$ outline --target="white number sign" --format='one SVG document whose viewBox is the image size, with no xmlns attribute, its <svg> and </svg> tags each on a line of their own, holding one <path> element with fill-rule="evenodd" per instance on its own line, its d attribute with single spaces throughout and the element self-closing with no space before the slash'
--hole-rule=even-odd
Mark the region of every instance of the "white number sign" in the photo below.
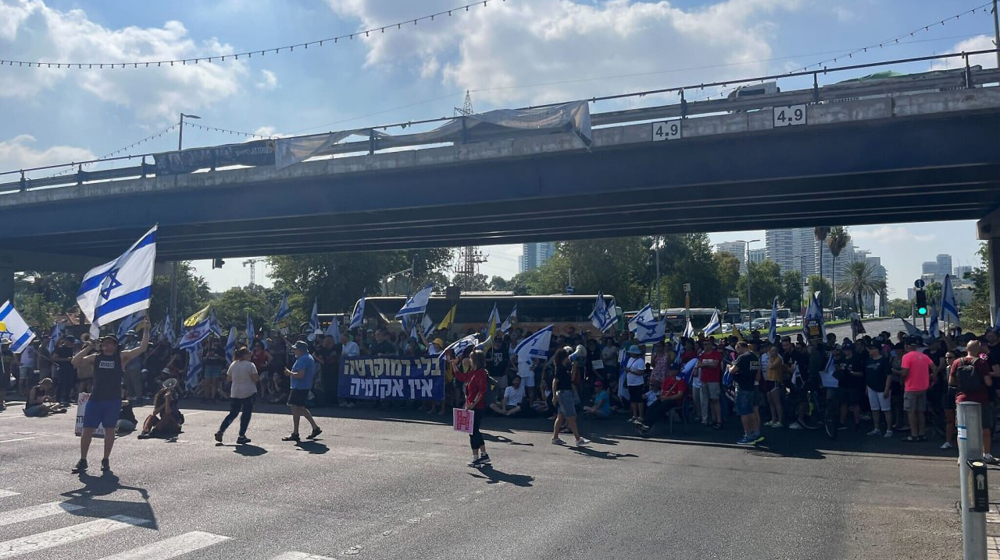
<svg viewBox="0 0 1000 560">
<path fill-rule="evenodd" d="M 783 107 L 773 107 L 773 127 L 777 127 L 803 125 L 807 124 L 806 117 L 806 104 Z"/>
<path fill-rule="evenodd" d="M 665 121 L 652 123 L 652 140 L 654 141 L 673 140 L 682 138 L 681 120 L 674 120 L 672 121 Z"/>
</svg>

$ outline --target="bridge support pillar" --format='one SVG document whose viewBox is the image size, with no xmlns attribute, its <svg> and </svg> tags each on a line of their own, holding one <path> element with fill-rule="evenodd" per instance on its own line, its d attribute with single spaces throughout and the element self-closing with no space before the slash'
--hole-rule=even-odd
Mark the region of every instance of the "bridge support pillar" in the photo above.
<svg viewBox="0 0 1000 560">
<path fill-rule="evenodd" d="M 1000 302 L 1000 270 L 997 269 L 1000 267 L 1000 236 L 987 239 L 988 272 L 989 276 L 990 300 L 990 318 L 996 317 L 996 311 Z"/>
<path fill-rule="evenodd" d="M 8 252 L 0 252 L 0 301 L 9 300 L 13 302 L 14 294 L 14 258 L 12 253 Z"/>
</svg>

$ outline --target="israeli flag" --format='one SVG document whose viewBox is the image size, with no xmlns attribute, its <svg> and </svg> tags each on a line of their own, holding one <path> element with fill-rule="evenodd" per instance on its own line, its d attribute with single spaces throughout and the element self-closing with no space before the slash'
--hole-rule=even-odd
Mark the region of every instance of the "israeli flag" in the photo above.
<svg viewBox="0 0 1000 560">
<path fill-rule="evenodd" d="M 810 334 L 809 329 L 811 324 L 817 324 L 820 338 L 825 340 L 825 331 L 823 317 L 823 311 L 819 301 L 820 292 L 818 291 L 813 294 L 810 302 L 803 320 L 803 334 L 806 340 L 810 340 Z"/>
<path fill-rule="evenodd" d="M 651 324 L 641 323 L 637 323 L 635 332 L 637 342 L 642 344 L 662 341 L 666 335 L 666 321 L 659 321 Z"/>
<path fill-rule="evenodd" d="M 351 320 L 348 329 L 351 330 L 362 327 L 365 310 L 365 291 L 363 290 L 362 296 L 357 302 L 353 311 Z"/>
<path fill-rule="evenodd" d="M 768 338 L 773 345 L 777 339 L 777 331 L 778 309 L 778 297 L 776 296 L 773 301 L 772 306 L 769 331 Z"/>
<path fill-rule="evenodd" d="M 199 378 L 203 369 L 201 358 L 201 349 L 199 344 L 195 344 L 193 347 L 187 348 L 189 357 L 188 364 L 188 369 L 186 382 L 186 386 L 189 390 L 193 390 L 197 388 L 199 382 Z"/>
<path fill-rule="evenodd" d="M 287 294 L 283 294 L 281 301 L 278 308 L 274 323 L 277 324 L 284 319 L 289 318 L 291 311 L 287 299 Z"/>
<path fill-rule="evenodd" d="M 445 348 L 440 355 L 443 360 L 448 350 L 453 350 L 455 358 L 461 356 L 465 349 L 471 347 L 476 347 L 479 343 L 478 339 L 476 334 L 471 334 L 454 342 Z"/>
<path fill-rule="evenodd" d="M 904 319 L 900 318 L 903 323 L 907 333 L 907 336 L 918 336 L 922 335 L 921 331 L 915 326 L 909 322 Z"/>
<path fill-rule="evenodd" d="M 686 381 L 684 382 L 689 382 L 694 371 L 699 361 L 699 358 L 693 358 L 686 363 L 685 363 L 681 369 L 680 374 L 677 376 Z"/>
<path fill-rule="evenodd" d="M 674 345 L 675 358 L 672 365 L 680 365 L 682 360 L 681 356 L 682 356 L 684 346 L 683 345 L 683 337 L 677 337 L 676 340 L 675 347 Z"/>
<path fill-rule="evenodd" d="M 494 303 L 494 306 L 490 313 L 488 321 L 488 327 L 487 332 L 488 338 L 493 338 L 495 335 L 500 323 L 499 315 L 496 303 Z"/>
<path fill-rule="evenodd" d="M 500 329 L 503 334 L 508 334 L 512 328 L 513 324 L 517 321 L 517 304 L 515 304 L 514 307 L 509 315 L 501 325 Z"/>
<path fill-rule="evenodd" d="M 55 351 L 56 344 L 60 338 L 64 337 L 65 321 L 60 321 L 55 324 L 51 332 L 48 346 L 48 350 L 50 354 Z"/>
<path fill-rule="evenodd" d="M 396 315 L 397 318 L 416 314 L 425 313 L 428 302 L 434 287 L 433 282 L 410 297 Z"/>
<path fill-rule="evenodd" d="M 534 359 L 543 359 L 547 358 L 553 330 L 553 325 L 549 325 L 522 340 L 514 349 L 514 353 L 518 358 L 518 364 L 528 362 Z"/>
<path fill-rule="evenodd" d="M 332 319 L 330 324 L 325 334 L 326 336 L 331 337 L 337 342 L 340 342 L 341 338 L 341 335 L 339 319 L 335 317 Z"/>
<path fill-rule="evenodd" d="M 91 335 L 97 337 L 100 332 L 100 327 L 137 311 L 149 309 L 153 276 L 153 267 L 156 256 L 156 239 L 157 227 L 155 226 L 117 259 L 92 269 L 85 275 L 77 296 L 77 302 L 87 319 L 91 321 Z"/>
<path fill-rule="evenodd" d="M 209 319 L 209 326 L 210 332 L 215 334 L 220 337 L 222 332 L 217 318 L 214 308 L 210 310 Z"/>
<path fill-rule="evenodd" d="M 951 275 L 947 274 L 944 281 L 941 305 L 940 319 L 944 321 L 956 325 L 960 324 L 956 300 L 954 293 L 951 280 Z"/>
<path fill-rule="evenodd" d="M 656 320 L 651 309 L 651 305 L 648 304 L 640 310 L 636 316 L 629 320 L 628 327 L 631 332 L 636 332 L 636 325 L 639 323 L 651 324 L 657 321 Z"/>
<path fill-rule="evenodd" d="M 212 323 L 210 318 L 206 318 L 185 332 L 180 341 L 179 348 L 189 350 L 199 346 L 202 341 L 212 333 Z"/>
<path fill-rule="evenodd" d="M 0 308 L 0 341 L 11 343 L 11 351 L 15 354 L 22 352 L 34 340 L 35 335 L 21 316 L 13 306 L 8 299 Z"/>
<path fill-rule="evenodd" d="M 703 332 L 705 336 L 707 336 L 713 333 L 721 328 L 721 323 L 718 310 L 716 309 L 713 314 L 708 324 L 704 327 Z"/>
<path fill-rule="evenodd" d="M 141 324 L 146 314 L 145 311 L 142 311 L 131 314 L 122 320 L 117 331 L 117 336 L 120 340 L 125 337 L 128 331 L 134 330 L 140 324 Z"/>
<path fill-rule="evenodd" d="M 682 334 L 682 337 L 687 338 L 694 338 L 695 334 L 690 318 L 687 318 L 686 323 L 685 329 Z"/>
<path fill-rule="evenodd" d="M 313 306 L 309 321 L 309 327 L 310 333 L 317 334 L 321 332 L 319 319 L 318 314 L 318 298 L 314 300 L 314 306 Z"/>
<path fill-rule="evenodd" d="M 610 305 L 608 307 L 608 314 L 609 320 L 612 325 L 616 323 L 620 317 L 617 308 L 616 298 L 612 297 Z"/>
<path fill-rule="evenodd" d="M 937 311 L 936 304 L 932 304 L 930 313 L 931 317 L 929 328 L 929 332 L 930 336 L 936 339 L 940 337 L 939 319 Z"/>
<path fill-rule="evenodd" d="M 422 319 L 421 323 L 423 334 L 425 339 L 429 341 L 433 335 L 435 330 L 436 323 L 431 320 L 429 316 L 425 314 Z"/>
<path fill-rule="evenodd" d="M 168 310 L 165 316 L 161 332 L 166 340 L 167 340 L 172 346 L 176 340 L 176 336 L 173 327 L 171 318 Z"/>
<path fill-rule="evenodd" d="M 247 343 L 248 347 L 252 346 L 254 342 L 255 332 L 255 328 L 249 312 L 248 310 L 246 318 L 246 331 Z"/>
<path fill-rule="evenodd" d="M 228 339 L 226 344 L 225 349 L 226 358 L 230 363 L 234 361 L 234 356 L 236 347 L 237 333 L 237 329 L 234 325 L 229 331 Z"/>
<path fill-rule="evenodd" d="M 608 312 L 606 303 L 604 299 L 603 292 L 599 292 L 592 312 L 589 317 L 593 325 L 603 333 L 610 325 L 610 318 Z"/>
</svg>

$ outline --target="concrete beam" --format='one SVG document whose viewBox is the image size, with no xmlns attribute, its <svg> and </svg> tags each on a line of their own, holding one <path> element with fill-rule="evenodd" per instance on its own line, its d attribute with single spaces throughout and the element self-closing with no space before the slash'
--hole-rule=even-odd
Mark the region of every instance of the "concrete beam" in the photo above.
<svg viewBox="0 0 1000 560">
<path fill-rule="evenodd" d="M 17 271 L 28 271 L 78 273 L 83 273 L 107 261 L 107 259 L 90 256 L 31 251 L 8 251 L 6 252 L 12 259 Z"/>
</svg>

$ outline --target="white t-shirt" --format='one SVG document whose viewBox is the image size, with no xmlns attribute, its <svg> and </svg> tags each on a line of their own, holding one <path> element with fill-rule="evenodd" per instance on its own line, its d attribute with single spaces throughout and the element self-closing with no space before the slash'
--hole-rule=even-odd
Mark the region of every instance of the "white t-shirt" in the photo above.
<svg viewBox="0 0 1000 560">
<path fill-rule="evenodd" d="M 504 393 L 503 402 L 506 407 L 513 407 L 518 405 L 523 401 L 525 394 L 525 387 L 522 383 L 516 390 L 513 386 L 507 386 Z"/>
<path fill-rule="evenodd" d="M 257 390 L 256 384 L 253 380 L 252 376 L 258 373 L 256 368 L 252 362 L 245 360 L 233 362 L 228 369 L 228 373 L 232 378 L 231 393 L 230 397 L 234 399 L 241 399 L 256 394 Z"/>
<path fill-rule="evenodd" d="M 360 356 L 360 348 L 358 344 L 354 341 L 349 341 L 348 343 L 343 345 L 343 355 L 349 357 L 355 357 Z"/>
<path fill-rule="evenodd" d="M 628 386 L 640 386 L 644 384 L 645 361 L 643 357 L 637 357 L 633 358 L 630 358 L 627 364 L 627 376 L 626 381 Z"/>
<path fill-rule="evenodd" d="M 25 348 L 23 352 L 21 353 L 20 362 L 21 367 L 28 368 L 34 368 L 36 365 L 36 357 L 37 349 L 33 346 L 29 345 L 29 346 Z"/>
</svg>

